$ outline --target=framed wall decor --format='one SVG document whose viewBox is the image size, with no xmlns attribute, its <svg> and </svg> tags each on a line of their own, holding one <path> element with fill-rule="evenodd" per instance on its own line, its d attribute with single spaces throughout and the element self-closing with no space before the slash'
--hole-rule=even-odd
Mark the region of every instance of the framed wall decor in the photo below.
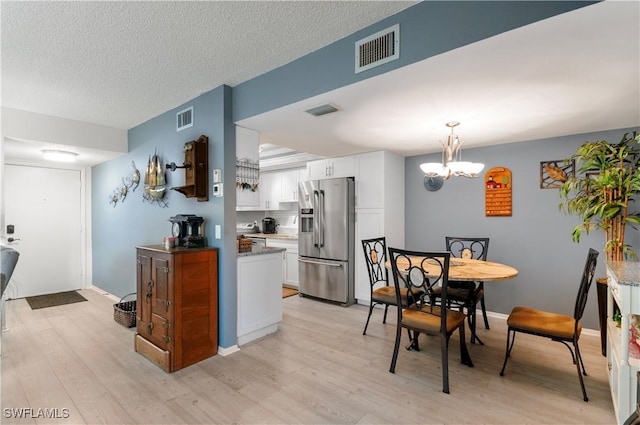
<svg viewBox="0 0 640 425">
<path fill-rule="evenodd" d="M 558 188 L 570 178 L 575 175 L 575 160 L 555 160 L 553 161 L 542 161 L 540 164 L 540 189 Z"/>
<path fill-rule="evenodd" d="M 487 217 L 494 216 L 512 216 L 512 173 L 507 167 L 493 167 L 485 173 L 485 214 Z"/>
</svg>

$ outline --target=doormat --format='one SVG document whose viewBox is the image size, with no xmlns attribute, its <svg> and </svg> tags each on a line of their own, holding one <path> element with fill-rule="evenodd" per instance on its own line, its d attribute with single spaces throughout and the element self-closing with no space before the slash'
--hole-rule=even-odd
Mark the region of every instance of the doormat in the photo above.
<svg viewBox="0 0 640 425">
<path fill-rule="evenodd" d="M 284 287 L 282 289 L 282 298 L 286 298 L 298 294 L 298 290 L 293 289 Z"/>
<path fill-rule="evenodd" d="M 68 304 L 86 301 L 88 300 L 75 291 L 71 291 L 65 292 L 30 297 L 25 298 L 32 310 Z"/>
</svg>

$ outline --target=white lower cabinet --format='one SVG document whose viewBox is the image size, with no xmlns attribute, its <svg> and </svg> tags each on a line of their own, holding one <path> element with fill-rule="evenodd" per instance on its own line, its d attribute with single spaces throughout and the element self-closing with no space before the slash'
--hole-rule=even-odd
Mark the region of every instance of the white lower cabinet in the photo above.
<svg viewBox="0 0 640 425">
<path fill-rule="evenodd" d="M 266 246 L 272 247 L 285 248 L 286 250 L 284 257 L 282 266 L 283 274 L 283 284 L 289 287 L 298 288 L 299 284 L 298 257 L 298 240 L 287 240 L 268 238 L 266 240 Z"/>
<path fill-rule="evenodd" d="M 253 340 L 277 331 L 279 323 L 282 319 L 282 273 L 283 251 L 269 254 L 239 256 L 237 263 L 237 282 L 238 286 L 237 303 L 237 334 L 238 346 Z"/>
<path fill-rule="evenodd" d="M 620 262 L 608 261 L 607 266 L 608 290 L 607 311 L 607 365 L 609 372 L 609 381 L 614 410 L 618 424 L 623 424 L 636 409 L 637 397 L 637 375 L 640 370 L 640 359 L 631 358 L 629 347 L 629 330 L 633 323 L 634 316 L 640 315 L 640 262 Z M 621 326 L 618 327 L 612 317 L 616 304 L 620 311 L 621 317 Z"/>
</svg>

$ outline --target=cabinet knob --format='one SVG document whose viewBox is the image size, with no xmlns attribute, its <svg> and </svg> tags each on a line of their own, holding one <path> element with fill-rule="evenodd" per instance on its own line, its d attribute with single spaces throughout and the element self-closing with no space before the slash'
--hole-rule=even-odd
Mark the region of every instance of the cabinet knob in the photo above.
<svg viewBox="0 0 640 425">
<path fill-rule="evenodd" d="M 611 362 L 608 362 L 607 365 L 609 372 L 612 368 L 612 366 Z"/>
<path fill-rule="evenodd" d="M 151 323 L 149 323 L 147 327 L 148 328 L 148 332 L 150 335 L 154 332 L 153 331 L 154 326 L 152 321 Z"/>
</svg>

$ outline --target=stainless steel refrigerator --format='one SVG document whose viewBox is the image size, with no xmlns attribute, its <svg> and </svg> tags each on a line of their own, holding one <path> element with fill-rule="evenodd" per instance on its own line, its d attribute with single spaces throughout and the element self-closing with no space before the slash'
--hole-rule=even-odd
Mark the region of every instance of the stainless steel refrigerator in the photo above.
<svg viewBox="0 0 640 425">
<path fill-rule="evenodd" d="M 299 272 L 299 290 L 301 294 L 340 303 L 345 306 L 355 303 L 354 283 L 355 191 L 353 177 L 300 182 L 299 187 L 299 256 L 298 260 Z"/>
</svg>

